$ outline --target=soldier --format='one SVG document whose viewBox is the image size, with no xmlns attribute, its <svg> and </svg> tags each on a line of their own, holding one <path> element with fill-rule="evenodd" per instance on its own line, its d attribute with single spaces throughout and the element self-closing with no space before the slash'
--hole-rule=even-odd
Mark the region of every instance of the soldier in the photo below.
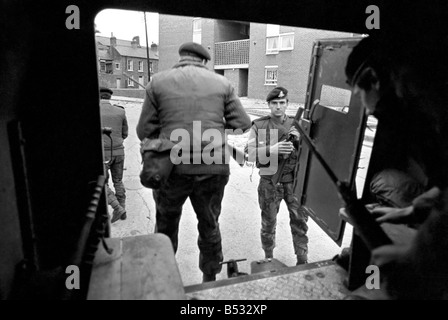
<svg viewBox="0 0 448 320">
<path fill-rule="evenodd" d="M 108 179 L 110 170 L 115 191 L 115 193 L 110 189 L 107 182 L 106 187 L 108 203 L 114 209 L 111 223 L 126 219 L 126 212 L 125 205 L 126 197 L 125 188 L 122 180 L 123 174 L 125 155 L 124 151 L 123 140 L 127 138 L 128 134 L 128 124 L 124 108 L 116 105 L 112 105 L 109 100 L 114 92 L 109 88 L 101 87 L 100 92 L 101 101 L 100 102 L 100 108 L 102 123 L 102 127 L 110 127 L 112 131 L 111 135 L 112 141 L 107 137 L 103 136 L 104 153 L 106 164 L 106 174 Z"/>
<path fill-rule="evenodd" d="M 197 216 L 199 236 L 198 243 L 200 252 L 199 267 L 203 273 L 203 282 L 216 281 L 216 276 L 222 269 L 223 258 L 219 220 L 225 187 L 229 179 L 230 170 L 227 162 L 204 161 L 205 143 L 194 136 L 202 137 L 203 128 L 211 129 L 223 136 L 226 128 L 248 130 L 251 124 L 250 118 L 245 111 L 233 87 L 228 79 L 207 69 L 206 64 L 211 58 L 209 52 L 198 43 L 188 42 L 179 47 L 180 60 L 172 69 L 156 74 L 146 88 L 146 94 L 137 128 L 137 133 L 140 140 L 157 138 L 174 140 L 178 139 L 174 133 L 182 127 L 188 136 L 177 143 L 183 145 L 182 156 L 185 160 L 175 165 L 166 183 L 162 184 L 159 189 L 152 190 L 156 208 L 156 223 L 155 232 L 163 233 L 170 237 L 175 252 L 177 251 L 179 226 L 183 205 L 189 197 Z M 215 155 L 225 155 L 226 140 L 216 139 L 213 149 Z M 196 127 L 194 123 L 198 123 L 202 126 Z M 200 146 L 195 147 L 198 141 Z"/>
<path fill-rule="evenodd" d="M 301 206 L 299 200 L 293 192 L 298 166 L 298 142 L 300 135 L 296 128 L 292 126 L 293 117 L 286 116 L 285 112 L 288 106 L 288 90 L 282 87 L 275 87 L 268 95 L 266 100 L 271 111 L 270 115 L 262 117 L 254 121 L 249 135 L 248 152 L 249 161 L 255 162 L 260 171 L 260 182 L 258 188 L 259 202 L 262 217 L 261 236 L 262 247 L 265 252 L 265 258 L 273 258 L 273 250 L 275 246 L 275 231 L 278 211 L 282 200 L 286 201 L 290 217 L 290 224 L 293 240 L 294 249 L 297 256 L 297 265 L 307 263 L 308 241 L 307 232 L 308 228 L 307 224 L 308 216 Z M 263 161 L 263 155 L 269 157 L 271 161 Z M 278 132 L 278 140 L 274 137 Z"/>
</svg>

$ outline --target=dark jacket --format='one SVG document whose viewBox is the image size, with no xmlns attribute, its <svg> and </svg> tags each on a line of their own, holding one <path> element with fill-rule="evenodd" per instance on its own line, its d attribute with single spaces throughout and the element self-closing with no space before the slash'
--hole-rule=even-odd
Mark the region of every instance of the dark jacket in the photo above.
<svg viewBox="0 0 448 320">
<path fill-rule="evenodd" d="M 104 127 L 108 127 L 112 128 L 112 134 L 111 134 L 113 146 L 113 156 L 124 155 L 124 149 L 123 140 L 127 138 L 128 134 L 128 125 L 126 116 L 124 108 L 117 106 L 111 104 L 109 100 L 103 100 L 103 98 L 100 102 L 100 109 L 102 125 Z M 110 156 L 111 144 L 110 138 L 107 135 L 103 134 L 103 143 L 105 152 L 107 156 Z"/>
<path fill-rule="evenodd" d="M 230 152 L 227 156 L 225 137 L 225 129 L 249 129 L 251 122 L 231 84 L 226 78 L 208 70 L 203 64 L 191 57 L 184 57 L 172 69 L 155 74 L 146 89 L 146 94 L 137 128 L 137 134 L 140 140 L 147 138 L 158 138 L 172 140 L 182 151 L 182 162 L 176 165 L 174 170 L 181 174 L 229 174 L 229 166 Z M 205 146 L 208 154 L 213 150 L 212 155 L 222 157 L 221 164 L 214 162 L 210 164 L 205 163 L 202 157 Z M 212 144 L 209 137 L 201 138 L 206 129 L 215 129 L 207 132 L 221 135 L 221 139 L 215 139 Z M 188 131 L 189 137 L 181 136 Z"/>
</svg>

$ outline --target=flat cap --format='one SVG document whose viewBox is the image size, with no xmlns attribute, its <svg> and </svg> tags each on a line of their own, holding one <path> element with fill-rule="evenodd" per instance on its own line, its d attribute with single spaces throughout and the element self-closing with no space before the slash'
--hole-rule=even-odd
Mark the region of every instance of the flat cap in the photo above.
<svg viewBox="0 0 448 320">
<path fill-rule="evenodd" d="M 194 55 L 207 60 L 211 60 L 211 58 L 209 52 L 201 45 L 197 43 L 193 42 L 186 42 L 179 47 L 179 53 L 180 55 L 185 54 L 190 55 Z"/>
<path fill-rule="evenodd" d="M 267 96 L 266 101 L 268 102 L 275 99 L 283 99 L 287 97 L 288 91 L 288 90 L 282 87 L 277 87 L 273 89 L 272 89 Z"/>
<path fill-rule="evenodd" d="M 106 87 L 100 87 L 100 94 L 103 93 L 107 93 L 111 95 L 113 94 L 113 91 L 110 89 Z"/>
</svg>

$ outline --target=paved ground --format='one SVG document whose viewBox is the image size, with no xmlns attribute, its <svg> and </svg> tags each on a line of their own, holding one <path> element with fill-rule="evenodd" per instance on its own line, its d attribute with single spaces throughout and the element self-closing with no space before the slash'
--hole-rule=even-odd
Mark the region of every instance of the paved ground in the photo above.
<svg viewBox="0 0 448 320">
<path fill-rule="evenodd" d="M 259 178 L 257 169 L 251 166 L 240 167 L 236 162 L 231 161 L 231 176 L 224 195 L 220 224 L 223 241 L 224 260 L 246 258 L 248 260 L 239 263 L 240 271 L 250 273 L 250 262 L 263 258 L 263 251 L 260 244 L 259 232 L 261 221 L 257 197 L 257 189 Z M 141 109 L 142 100 L 118 97 L 114 97 L 114 102 L 125 107 L 130 129 L 129 137 L 125 141 L 125 150 L 126 154 L 124 183 L 127 191 L 127 205 L 128 219 L 112 224 L 112 237 L 125 237 L 152 233 L 154 229 L 155 217 L 155 207 L 151 190 L 144 187 L 140 184 L 139 175 L 141 168 L 141 158 L 139 152 L 139 142 L 135 130 Z M 179 246 L 176 258 L 184 286 L 196 284 L 202 282 L 202 275 L 198 267 L 199 251 L 197 247 L 197 223 L 195 214 L 189 201 L 187 199 L 180 224 L 179 239 Z M 309 224 L 309 262 L 315 262 L 330 259 L 342 250 L 310 219 Z M 277 247 L 274 252 L 275 257 L 289 266 L 294 266 L 295 260 L 289 223 L 289 218 L 286 206 L 282 203 L 278 218 L 277 233 Z M 242 102 L 253 119 L 267 111 L 264 101 L 242 98 Z M 370 145 L 366 143 L 362 156 L 357 182 L 362 183 Z M 342 247 L 349 246 L 351 238 L 352 228 L 347 226 L 344 236 Z M 247 134 L 239 137 L 232 137 L 231 142 L 240 147 L 247 138 Z M 288 113 L 294 114 L 299 105 L 291 104 Z M 217 280 L 227 278 L 226 268 L 216 278 Z"/>
</svg>

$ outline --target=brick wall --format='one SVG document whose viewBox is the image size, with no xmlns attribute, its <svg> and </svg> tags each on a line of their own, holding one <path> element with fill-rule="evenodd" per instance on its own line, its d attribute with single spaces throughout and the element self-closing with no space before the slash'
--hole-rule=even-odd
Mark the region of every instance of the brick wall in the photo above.
<svg viewBox="0 0 448 320">
<path fill-rule="evenodd" d="M 178 49 L 181 44 L 187 41 L 192 41 L 193 35 L 193 17 L 185 17 L 159 14 L 159 66 L 159 71 L 163 71 L 171 68 L 179 61 Z"/>
<path fill-rule="evenodd" d="M 182 43 L 192 41 L 193 39 L 193 17 L 187 17 L 167 15 L 159 15 L 159 64 L 158 68 L 160 72 L 171 68 L 179 61 L 178 49 Z M 207 67 L 211 70 L 213 70 L 214 45 L 214 37 L 215 19 L 202 19 L 201 25 L 202 29 L 202 38 L 201 45 L 209 51 L 212 60 L 208 62 Z"/>
<path fill-rule="evenodd" d="M 230 82 L 237 92 L 238 94 L 239 82 L 239 69 L 226 69 L 228 70 L 224 70 L 224 75 Z"/>
<path fill-rule="evenodd" d="M 211 70 L 213 71 L 214 67 L 214 54 L 215 32 L 215 21 L 217 20 L 211 19 L 202 19 L 202 31 L 201 44 L 209 53 L 211 57 L 211 60 L 207 63 L 207 67 Z"/>
<path fill-rule="evenodd" d="M 351 36 L 351 34 L 346 33 L 281 26 L 280 33 L 294 32 L 294 49 L 291 51 L 280 51 L 278 54 L 266 55 L 266 24 L 261 24 L 251 23 L 249 75 L 248 98 L 264 99 L 270 90 L 276 86 L 272 85 L 265 85 L 265 66 L 278 66 L 278 80 L 277 85 L 282 86 L 288 89 L 291 102 L 298 103 L 304 103 L 305 101 L 309 70 L 313 43 L 316 39 L 346 37 Z"/>
<path fill-rule="evenodd" d="M 139 98 L 144 99 L 145 95 L 145 90 L 143 89 L 113 89 L 113 96 L 118 96 L 135 98 Z"/>
</svg>

